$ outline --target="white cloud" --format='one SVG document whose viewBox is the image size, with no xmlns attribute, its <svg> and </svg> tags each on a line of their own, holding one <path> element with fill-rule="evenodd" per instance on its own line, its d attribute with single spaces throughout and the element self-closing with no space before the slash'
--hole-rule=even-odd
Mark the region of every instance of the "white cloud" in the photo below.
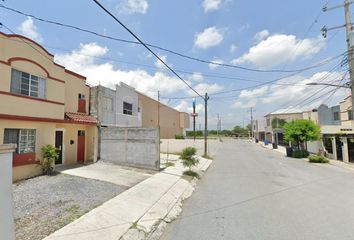
<svg viewBox="0 0 354 240">
<path fill-rule="evenodd" d="M 100 84 L 114 89 L 116 84 L 123 82 L 152 97 L 156 98 L 157 94 L 157 90 L 160 90 L 164 95 L 173 94 L 179 91 L 183 91 L 188 92 L 186 85 L 176 78 L 168 76 L 161 72 L 157 72 L 153 74 L 150 74 L 144 70 L 139 69 L 126 71 L 118 69 L 111 62 L 99 63 L 95 62 L 95 57 L 99 57 L 103 56 L 108 52 L 108 48 L 101 46 L 96 43 L 89 43 L 87 44 L 80 44 L 79 50 L 75 50 L 68 54 L 59 54 L 55 55 L 55 61 L 60 64 L 71 70 L 79 73 L 87 77 L 87 82 L 93 86 Z"/>
<path fill-rule="evenodd" d="M 198 72 L 195 72 L 188 78 L 193 81 L 201 82 L 205 79 L 204 78 L 202 74 Z"/>
<path fill-rule="evenodd" d="M 205 12 L 214 11 L 219 9 L 222 2 L 222 0 L 204 0 L 203 3 L 203 7 Z"/>
<path fill-rule="evenodd" d="M 257 88 L 253 90 L 244 90 L 240 92 L 239 98 L 253 98 L 261 96 L 268 92 L 268 86 L 262 86 L 264 87 Z"/>
<path fill-rule="evenodd" d="M 270 34 L 268 30 L 266 29 L 264 30 L 263 30 L 255 34 L 254 39 L 257 43 L 267 38 Z"/>
<path fill-rule="evenodd" d="M 277 34 L 271 36 L 254 46 L 249 49 L 249 52 L 238 58 L 232 61 L 233 64 L 240 64 L 244 63 L 249 62 L 259 67 L 267 68 L 288 62 L 294 61 L 300 58 L 304 58 L 309 57 L 317 53 L 325 47 L 325 40 L 321 37 L 316 38 L 298 39 L 293 35 Z"/>
<path fill-rule="evenodd" d="M 217 63 L 217 64 L 211 64 L 213 63 L 208 64 L 209 68 L 211 69 L 215 69 L 219 67 L 219 65 L 216 65 L 218 64 L 222 64 L 225 62 L 223 60 L 216 58 L 215 57 L 213 61 L 212 59 L 212 62 Z"/>
<path fill-rule="evenodd" d="M 312 82 L 328 83 L 340 80 L 342 77 L 343 73 L 338 72 L 334 72 L 330 74 L 327 72 L 318 72 L 309 77 L 304 77 L 299 75 L 277 81 L 278 85 L 264 86 L 256 88 L 252 90 L 245 90 L 241 92 L 232 107 L 237 108 L 245 108 L 254 107 L 258 104 L 267 106 L 271 106 L 272 104 L 281 105 L 285 104 L 287 108 L 282 110 L 283 111 L 290 109 L 298 111 L 299 109 L 304 110 L 310 110 L 314 108 L 317 108 L 328 95 L 323 95 L 328 91 L 335 90 L 330 88 L 329 88 L 317 94 L 314 94 L 320 89 L 319 86 L 310 86 L 305 84 Z M 345 96 L 346 89 L 338 89 L 331 99 L 332 99 L 329 105 L 336 103 Z M 324 96 L 315 101 L 311 101 L 322 95 Z M 309 100 L 302 101 L 307 98 Z"/>
<path fill-rule="evenodd" d="M 147 0 L 123 0 L 117 7 L 119 13 L 126 14 L 132 14 L 137 13 L 144 14 L 147 12 L 149 5 Z"/>
<path fill-rule="evenodd" d="M 239 109 L 255 107 L 257 103 L 257 99 L 251 99 L 247 101 L 246 102 L 238 100 L 232 105 L 232 108 Z"/>
<path fill-rule="evenodd" d="M 193 113 L 191 112 L 193 112 L 192 101 L 192 100 L 189 101 L 183 100 L 176 106 L 175 105 L 175 109 L 181 112 Z M 197 102 L 196 107 L 196 113 L 199 113 L 199 115 L 204 112 L 204 105 L 199 103 L 199 105 Z"/>
<path fill-rule="evenodd" d="M 205 83 L 200 83 L 192 87 L 199 93 L 199 94 L 204 95 L 205 93 L 212 94 L 220 91 L 223 90 L 223 86 L 220 85 L 216 83 L 211 84 Z M 195 93 L 194 92 L 190 90 L 189 93 L 189 95 L 195 95 Z"/>
<path fill-rule="evenodd" d="M 196 33 L 194 43 L 196 47 L 203 49 L 205 49 L 219 45 L 223 40 L 223 31 L 214 26 L 212 27 L 207 28 L 202 32 Z"/>
<path fill-rule="evenodd" d="M 41 43 L 43 40 L 42 36 L 38 33 L 38 31 L 37 27 L 34 23 L 32 18 L 31 17 L 27 17 L 27 19 L 22 22 L 18 28 L 21 34 L 33 40 L 37 41 Z"/>
<path fill-rule="evenodd" d="M 166 67 L 161 61 L 157 59 L 155 62 L 155 66 L 162 69 L 166 69 Z M 171 67 L 174 65 L 172 65 L 167 63 L 167 56 L 163 55 L 159 55 L 159 56 L 161 59 L 163 61 Z"/>
<path fill-rule="evenodd" d="M 230 47 L 230 51 L 229 49 L 230 53 L 234 53 L 238 48 L 235 44 L 232 44 Z"/>
</svg>

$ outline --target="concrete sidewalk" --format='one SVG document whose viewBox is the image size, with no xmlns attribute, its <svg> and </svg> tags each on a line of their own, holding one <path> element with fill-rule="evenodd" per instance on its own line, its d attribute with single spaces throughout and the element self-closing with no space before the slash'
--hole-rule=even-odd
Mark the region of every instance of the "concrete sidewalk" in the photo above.
<svg viewBox="0 0 354 240">
<path fill-rule="evenodd" d="M 45 238 L 45 240 L 79 240 L 83 239 L 88 240 L 94 240 L 98 239 L 102 240 L 133 239 L 157 239 L 161 235 L 166 223 L 174 219 L 181 211 L 181 205 L 183 200 L 191 195 L 194 189 L 193 182 L 192 183 L 182 178 L 183 167 L 179 160 L 175 160 L 175 167 L 169 167 L 138 184 L 81 217 L 68 225 Z M 212 161 L 200 157 L 200 163 L 194 170 L 200 172 L 205 171 L 210 165 Z"/>
<path fill-rule="evenodd" d="M 122 186 L 131 187 L 146 179 L 150 177 L 157 172 L 156 171 L 137 169 L 135 168 L 125 167 L 105 162 L 99 161 L 92 164 L 87 165 L 83 165 L 63 166 L 57 167 L 56 170 L 61 173 L 76 176 L 108 182 Z"/>
</svg>

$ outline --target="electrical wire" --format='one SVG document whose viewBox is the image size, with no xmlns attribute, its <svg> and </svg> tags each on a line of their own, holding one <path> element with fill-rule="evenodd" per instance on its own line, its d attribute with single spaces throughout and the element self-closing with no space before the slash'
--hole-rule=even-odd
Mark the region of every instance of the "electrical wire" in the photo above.
<svg viewBox="0 0 354 240">
<path fill-rule="evenodd" d="M 239 65 L 220 63 L 194 57 L 181 53 L 162 47 L 152 44 L 148 43 L 144 43 L 144 45 L 153 48 L 166 52 L 176 55 L 180 57 L 195 61 L 206 64 L 211 64 L 224 67 L 233 68 L 249 71 L 255 72 L 270 73 L 275 73 L 277 72 L 286 73 L 302 71 L 306 71 L 315 67 L 320 67 L 318 66 L 310 66 L 305 68 L 299 69 L 291 69 L 287 70 L 281 69 L 275 69 L 267 70 L 257 69 L 239 66 Z M 87 33 L 103 38 L 121 42 L 125 43 L 136 44 L 143 44 L 136 41 L 127 40 L 110 36 L 103 34 L 87 29 L 68 24 L 62 23 L 55 21 L 45 19 L 36 16 L 32 14 L 26 13 L 0 4 L 0 7 L 9 11 L 25 16 L 30 17 L 39 21 L 55 25 L 62 27 L 68 28 Z"/>
<path fill-rule="evenodd" d="M 100 8 L 110 16 L 117 22 L 125 29 L 139 42 L 153 55 L 166 67 L 178 78 L 188 87 L 195 93 L 200 97 L 205 100 L 208 100 L 205 98 L 200 94 L 186 81 L 177 73 L 164 61 L 153 51 L 151 50 L 149 46 L 148 46 L 135 34 L 116 17 L 108 10 L 98 1 L 97 0 L 93 0 Z"/>
</svg>

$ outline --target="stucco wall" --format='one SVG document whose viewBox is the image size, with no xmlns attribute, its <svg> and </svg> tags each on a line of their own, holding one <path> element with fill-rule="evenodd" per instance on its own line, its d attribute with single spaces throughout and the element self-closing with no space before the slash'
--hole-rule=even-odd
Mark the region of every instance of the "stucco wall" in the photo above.
<svg viewBox="0 0 354 240">
<path fill-rule="evenodd" d="M 158 102 L 153 99 L 146 96 L 142 94 L 138 93 L 139 95 L 139 100 L 142 107 L 142 127 L 156 127 L 160 124 L 160 138 L 168 139 L 175 138 L 175 135 L 184 133 L 184 129 L 189 127 L 189 118 L 188 114 L 184 113 L 180 113 L 180 112 L 166 105 L 160 103 L 159 108 L 159 114 L 160 116 L 158 124 Z M 179 115 L 182 114 L 182 116 Z"/>
<path fill-rule="evenodd" d="M 13 201 L 12 178 L 12 153 L 14 150 L 15 146 L 11 145 L 0 145 L 0 205 L 0 239 L 7 240 L 15 240 L 14 224 L 13 207 Z"/>
<path fill-rule="evenodd" d="M 91 89 L 91 114 L 97 116 L 100 123 L 103 126 L 134 127 L 141 127 L 141 122 L 139 119 L 139 115 L 138 111 L 139 107 L 139 102 L 138 95 L 135 90 L 135 89 L 123 83 L 118 84 L 120 85 L 116 85 L 116 91 L 102 86 L 96 86 Z M 128 115 L 123 113 L 123 103 L 124 101 L 132 104 L 132 115 Z M 112 107 L 110 110 L 107 106 L 106 102 L 109 98 L 112 102 Z"/>
<path fill-rule="evenodd" d="M 318 123 L 321 125 L 340 125 L 342 121 L 338 120 L 334 121 L 334 112 L 340 112 L 340 107 L 339 105 L 331 107 L 329 107 L 326 105 L 323 104 L 318 107 Z"/>
<path fill-rule="evenodd" d="M 159 134 L 157 128 L 129 128 L 109 127 L 101 128 L 101 160 L 123 165 L 158 170 L 160 169 L 160 151 Z"/>
</svg>

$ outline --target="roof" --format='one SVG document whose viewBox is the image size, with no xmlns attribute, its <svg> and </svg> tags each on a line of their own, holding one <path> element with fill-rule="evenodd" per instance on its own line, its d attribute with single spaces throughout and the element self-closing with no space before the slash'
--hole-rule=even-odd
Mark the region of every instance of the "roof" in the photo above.
<svg viewBox="0 0 354 240">
<path fill-rule="evenodd" d="M 85 124 L 97 124 L 97 120 L 94 116 L 85 114 L 86 113 L 80 113 L 66 112 L 65 115 L 65 119 L 73 122 Z"/>
<path fill-rule="evenodd" d="M 288 114 L 299 114 L 303 113 L 303 110 L 302 109 L 294 108 L 292 109 L 280 109 L 276 111 L 270 113 L 265 116 L 272 115 Z"/>
</svg>

